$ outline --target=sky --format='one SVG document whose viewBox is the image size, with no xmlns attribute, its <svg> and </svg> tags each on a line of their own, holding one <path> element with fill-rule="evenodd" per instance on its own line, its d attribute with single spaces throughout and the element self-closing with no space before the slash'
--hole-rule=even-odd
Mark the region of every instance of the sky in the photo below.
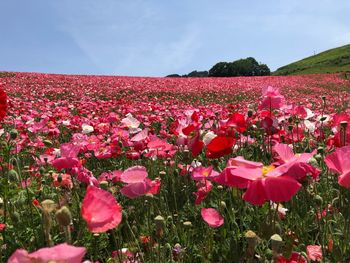
<svg viewBox="0 0 350 263">
<path fill-rule="evenodd" d="M 325 50 L 350 43 L 350 21 L 349 16 L 350 0 L 158 0 L 0 0 L 0 71 L 40 72 L 51 73 L 111 75 L 142 76 L 163 76 L 174 73 L 186 74 L 194 70 L 208 70 L 216 63 L 222 61 L 228 62 L 247 57 L 254 57 L 258 62 L 265 63 L 273 70 L 292 62 Z"/>
</svg>

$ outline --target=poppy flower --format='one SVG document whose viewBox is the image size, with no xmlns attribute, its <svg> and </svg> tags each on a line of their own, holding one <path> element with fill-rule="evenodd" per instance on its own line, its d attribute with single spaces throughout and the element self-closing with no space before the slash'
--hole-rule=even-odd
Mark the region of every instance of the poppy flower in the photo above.
<svg viewBox="0 0 350 263">
<path fill-rule="evenodd" d="M 62 156 L 52 161 L 51 164 L 58 170 L 66 169 L 81 166 L 81 162 L 79 160 L 77 156 L 80 150 L 80 146 L 72 144 L 73 143 L 64 143 L 66 144 L 61 144 L 60 149 L 60 155 Z"/>
<path fill-rule="evenodd" d="M 88 186 L 86 194 L 82 203 L 81 213 L 83 217 L 87 223 L 89 230 L 94 233 L 106 232 L 106 231 L 114 228 L 119 225 L 122 219 L 122 209 L 115 199 L 112 194 L 102 189 L 98 188 L 94 186 Z"/>
<path fill-rule="evenodd" d="M 1 86 L 0 87 L 0 120 L 4 119 L 5 115 L 6 115 L 7 105 L 7 98 L 6 94 L 3 90 Z"/>
<path fill-rule="evenodd" d="M 217 228 L 224 224 L 224 219 L 222 216 L 216 209 L 212 208 L 202 208 L 201 211 L 201 215 L 203 219 L 209 226 L 213 228 Z"/>
<path fill-rule="evenodd" d="M 269 108 L 275 109 L 279 109 L 283 106 L 285 105 L 285 97 L 280 94 L 279 89 L 274 87 L 269 86 L 265 88 L 264 87 L 262 92 L 263 94 L 263 98 L 262 102 L 259 107 L 259 109 L 271 109 Z"/>
<path fill-rule="evenodd" d="M 57 245 L 53 247 L 48 247 L 42 248 L 32 253 L 28 253 L 25 249 L 17 249 L 11 256 L 8 260 L 8 263 L 26 263 L 43 262 L 41 263 L 48 262 L 58 262 L 77 263 L 81 263 L 86 252 L 86 249 L 83 247 L 77 247 L 69 245 L 64 243 L 64 244 Z"/>
<path fill-rule="evenodd" d="M 323 255 L 322 254 L 322 250 L 321 246 L 317 245 L 309 245 L 306 247 L 307 255 L 311 261 L 317 261 L 321 262 L 322 260 Z"/>
<path fill-rule="evenodd" d="M 119 191 L 124 195 L 132 199 L 149 193 L 152 194 L 157 194 L 160 188 L 160 180 L 156 178 L 153 182 L 148 178 L 148 174 L 146 168 L 142 166 L 133 166 L 124 171 L 120 176 L 121 182 L 128 184 Z"/>
<path fill-rule="evenodd" d="M 307 263 L 307 262 L 304 256 L 297 252 L 292 252 L 291 256 L 287 259 L 282 256 L 281 256 L 274 261 L 276 263 Z"/>
<path fill-rule="evenodd" d="M 243 115 L 239 113 L 233 113 L 226 123 L 227 127 L 231 127 L 235 129 L 237 131 L 241 133 L 243 133 L 246 129 L 247 128 L 246 121 Z"/>
<path fill-rule="evenodd" d="M 192 194 L 194 194 L 196 198 L 194 203 L 197 205 L 199 205 L 207 196 L 211 191 L 213 187 L 212 183 L 208 180 L 201 180 L 196 183 L 197 191 Z"/>
<path fill-rule="evenodd" d="M 206 155 L 208 158 L 212 159 L 219 158 L 221 157 L 232 153 L 232 148 L 235 142 L 235 139 L 231 137 L 218 136 L 213 139 L 210 142 L 207 146 Z"/>
<path fill-rule="evenodd" d="M 301 185 L 295 178 L 285 175 L 297 161 L 286 163 L 276 168 L 274 165 L 265 166 L 261 163 L 257 162 L 244 162 L 242 157 L 237 157 L 229 160 L 230 162 L 239 166 L 233 167 L 227 167 L 219 177 L 215 181 L 219 183 L 223 181 L 231 186 L 239 188 L 248 188 L 244 195 L 243 199 L 248 202 L 255 205 L 262 205 L 268 200 L 275 202 L 289 201 L 296 193 L 300 189 Z"/>
<path fill-rule="evenodd" d="M 206 167 L 200 166 L 195 168 L 194 168 L 192 172 L 192 177 L 194 180 L 211 179 L 212 179 L 218 176 L 220 174 L 214 170 L 213 171 L 213 166 Z"/>
<path fill-rule="evenodd" d="M 346 188 L 350 188 L 350 146 L 346 146 L 341 148 L 337 148 L 334 152 L 326 156 L 324 160 L 330 171 L 335 172 L 341 174 L 338 178 L 338 184 Z"/>
</svg>

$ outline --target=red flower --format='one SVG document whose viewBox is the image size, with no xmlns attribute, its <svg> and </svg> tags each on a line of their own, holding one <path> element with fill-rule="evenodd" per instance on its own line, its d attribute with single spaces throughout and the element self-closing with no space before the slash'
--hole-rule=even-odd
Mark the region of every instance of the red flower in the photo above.
<svg viewBox="0 0 350 263">
<path fill-rule="evenodd" d="M 228 127 L 232 127 L 236 129 L 237 131 L 241 133 L 245 131 L 247 127 L 246 122 L 246 121 L 243 115 L 239 113 L 233 113 L 229 119 L 228 120 L 226 124 Z"/>
<path fill-rule="evenodd" d="M 274 261 L 276 263 L 305 263 L 307 262 L 304 256 L 297 252 L 293 252 L 291 256 L 287 259 L 282 256 L 281 256 Z"/>
<path fill-rule="evenodd" d="M 219 158 L 225 155 L 233 153 L 232 152 L 232 148 L 235 142 L 235 138 L 229 137 L 218 136 L 213 139 L 210 142 L 207 146 L 206 156 L 212 159 Z"/>
<path fill-rule="evenodd" d="M 37 207 L 40 207 L 40 204 L 38 200 L 36 199 L 35 198 L 32 202 L 33 205 Z"/>
<path fill-rule="evenodd" d="M 0 120 L 4 119 L 5 115 L 6 115 L 7 105 L 7 98 L 6 94 L 3 90 L 1 86 L 0 87 Z"/>
<path fill-rule="evenodd" d="M 6 228 L 6 224 L 0 223 L 0 232 L 4 230 Z"/>
</svg>

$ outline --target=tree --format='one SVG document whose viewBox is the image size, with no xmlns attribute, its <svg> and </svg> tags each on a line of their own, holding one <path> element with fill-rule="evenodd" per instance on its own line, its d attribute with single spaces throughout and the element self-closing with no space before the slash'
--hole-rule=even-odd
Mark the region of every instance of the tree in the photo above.
<svg viewBox="0 0 350 263">
<path fill-rule="evenodd" d="M 208 77 L 208 71 L 196 71 L 196 70 L 191 72 L 186 76 L 189 77 Z"/>
<path fill-rule="evenodd" d="M 244 76 L 255 76 L 270 75 L 270 71 L 266 64 L 259 64 L 253 57 L 249 57 L 245 59 L 241 59 L 234 61 L 230 63 L 226 62 L 220 62 L 214 65 L 209 71 L 209 76 L 214 77 L 221 77 Z"/>
<path fill-rule="evenodd" d="M 231 74 L 230 63 L 226 62 L 220 62 L 216 64 L 209 70 L 209 76 L 214 77 L 229 77 Z"/>
</svg>

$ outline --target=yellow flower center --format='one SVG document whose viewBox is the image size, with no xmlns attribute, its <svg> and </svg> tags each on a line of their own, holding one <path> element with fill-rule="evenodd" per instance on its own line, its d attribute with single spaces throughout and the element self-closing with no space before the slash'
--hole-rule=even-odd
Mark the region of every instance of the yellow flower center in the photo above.
<svg viewBox="0 0 350 263">
<path fill-rule="evenodd" d="M 209 175 L 209 171 L 204 171 L 203 174 L 203 176 L 208 177 Z"/>
<path fill-rule="evenodd" d="M 276 168 L 272 165 L 268 165 L 270 166 L 264 166 L 261 168 L 262 172 L 262 176 L 267 176 L 265 175 Z"/>
</svg>

